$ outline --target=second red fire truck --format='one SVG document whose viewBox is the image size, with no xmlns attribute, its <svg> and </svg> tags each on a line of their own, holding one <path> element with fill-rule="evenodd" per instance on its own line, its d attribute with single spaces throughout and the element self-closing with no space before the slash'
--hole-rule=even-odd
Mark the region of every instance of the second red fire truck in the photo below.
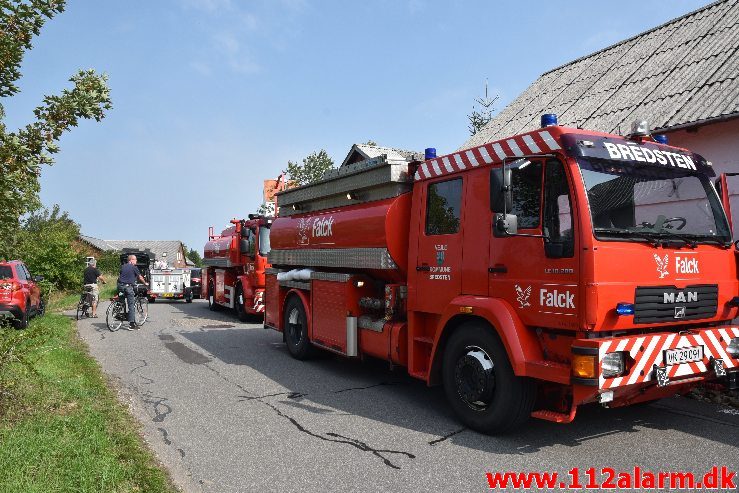
<svg viewBox="0 0 739 493">
<path fill-rule="evenodd" d="M 267 255 L 270 249 L 270 236 L 269 231 L 272 221 L 270 217 L 252 214 L 246 219 L 233 219 L 230 226 L 219 235 L 215 235 L 212 226 L 209 232 L 209 239 L 204 248 L 201 291 L 212 311 L 222 307 L 234 309 L 239 319 L 245 322 L 251 316 L 262 316 L 264 311 L 265 268 L 267 267 Z"/>
<path fill-rule="evenodd" d="M 729 221 L 712 181 L 713 169 L 700 155 L 655 141 L 641 125 L 627 137 L 558 126 L 549 115 L 538 130 L 439 157 L 432 153 L 414 162 L 393 162 L 380 157 L 346 166 L 319 182 L 279 193 L 279 216 L 271 226 L 269 260 L 273 267 L 266 270 L 265 326 L 281 331 L 292 356 L 303 360 L 318 348 L 351 358 L 376 357 L 407 368 L 409 374 L 432 385 L 442 384 L 452 408 L 466 425 L 483 432 L 501 432 L 519 425 L 531 416 L 558 422 L 572 422 L 579 404 L 594 403 L 616 407 L 686 392 L 700 381 L 717 380 L 732 388 L 738 388 L 739 329 L 731 324 L 739 306 L 737 268 Z M 206 245 L 209 303 L 239 307 L 240 292 L 256 301 L 261 290 L 251 286 L 243 255 L 251 254 L 263 267 L 268 249 L 243 245 L 246 230 L 256 239 L 271 225 L 234 221 L 234 226 Z"/>
</svg>

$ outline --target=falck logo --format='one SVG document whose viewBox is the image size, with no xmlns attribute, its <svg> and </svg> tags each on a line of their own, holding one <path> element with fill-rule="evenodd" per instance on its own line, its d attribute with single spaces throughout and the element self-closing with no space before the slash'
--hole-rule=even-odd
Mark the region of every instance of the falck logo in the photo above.
<svg viewBox="0 0 739 493">
<path fill-rule="evenodd" d="M 662 259 L 656 254 L 654 254 L 654 258 L 656 262 L 657 271 L 660 279 L 661 279 L 669 275 L 668 269 L 669 257 L 666 253 Z"/>
<path fill-rule="evenodd" d="M 298 243 L 302 245 L 307 245 L 309 242 L 308 234 L 308 230 L 310 225 L 310 220 L 304 218 L 300 218 L 298 225 Z"/>
<path fill-rule="evenodd" d="M 524 289 L 519 286 L 520 285 L 515 285 L 515 289 L 517 294 L 517 300 L 520 308 L 524 308 L 530 306 L 529 300 L 531 293 L 532 287 L 530 286 Z"/>
</svg>

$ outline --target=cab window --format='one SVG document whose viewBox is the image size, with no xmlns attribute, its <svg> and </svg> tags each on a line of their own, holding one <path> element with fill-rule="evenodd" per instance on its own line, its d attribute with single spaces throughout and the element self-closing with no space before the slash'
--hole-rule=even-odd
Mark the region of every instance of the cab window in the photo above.
<svg viewBox="0 0 739 493">
<path fill-rule="evenodd" d="M 462 178 L 433 183 L 428 186 L 427 193 L 426 216 L 425 231 L 426 235 L 438 235 L 453 234 L 459 231 L 461 212 L 462 182 Z"/>
<path fill-rule="evenodd" d="M 574 240 L 570 193 L 567 177 L 562 162 L 555 160 L 549 160 L 546 165 L 545 180 L 544 216 L 543 220 L 544 224 L 543 232 L 550 243 L 556 246 L 561 244 L 561 251 L 554 255 L 559 258 L 568 258 L 574 256 Z"/>
<path fill-rule="evenodd" d="M 538 228 L 540 224 L 541 201 L 542 165 L 541 161 L 530 161 L 526 160 L 519 166 L 515 167 L 511 166 L 511 175 L 512 207 L 510 213 L 516 215 L 519 229 L 533 229 Z"/>
</svg>

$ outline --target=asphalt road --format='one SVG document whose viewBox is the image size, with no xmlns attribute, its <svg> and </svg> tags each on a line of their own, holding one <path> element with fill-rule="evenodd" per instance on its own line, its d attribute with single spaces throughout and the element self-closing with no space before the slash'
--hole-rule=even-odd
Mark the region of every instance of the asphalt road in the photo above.
<svg viewBox="0 0 739 493">
<path fill-rule="evenodd" d="M 646 471 L 679 470 L 701 474 L 715 465 L 738 468 L 739 411 L 683 398 L 666 399 L 647 407 L 608 410 L 597 406 L 581 409 L 573 424 L 563 425 L 534 420 L 517 434 L 491 438 L 466 429 L 454 419 L 440 388 L 430 388 L 380 361 L 348 361 L 329 355 L 303 363 L 290 358 L 279 333 L 261 328 L 261 324 L 242 324 L 229 312 L 210 312 L 203 301 L 151 304 L 149 322 L 139 331 L 108 332 L 103 318 L 82 320 L 78 325 L 79 333 L 141 423 L 147 441 L 185 492 L 311 491 L 487 491 L 487 471 L 557 471 L 562 476 L 575 467 L 580 467 L 581 482 L 588 467 L 632 471 L 635 465 Z M 98 310 L 104 315 L 107 302 Z"/>
</svg>

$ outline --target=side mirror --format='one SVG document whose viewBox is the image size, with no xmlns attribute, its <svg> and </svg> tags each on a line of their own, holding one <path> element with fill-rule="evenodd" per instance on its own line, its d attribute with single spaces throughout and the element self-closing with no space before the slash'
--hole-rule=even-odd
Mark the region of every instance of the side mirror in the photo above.
<svg viewBox="0 0 739 493">
<path fill-rule="evenodd" d="M 490 175 L 490 206 L 492 212 L 499 213 L 512 210 L 511 172 L 511 168 L 496 168 L 491 170 Z"/>
<path fill-rule="evenodd" d="M 494 217 L 493 226 L 493 232 L 496 237 L 504 237 L 517 234 L 517 216 L 512 214 L 508 214 L 496 213 Z"/>
<path fill-rule="evenodd" d="M 39 282 L 44 280 L 44 277 L 40 275 L 35 275 L 37 276 L 33 276 L 34 283 L 35 282 Z"/>
<path fill-rule="evenodd" d="M 240 241 L 240 252 L 243 254 L 248 254 L 249 252 L 249 243 L 248 239 L 244 238 L 243 237 Z"/>
</svg>

